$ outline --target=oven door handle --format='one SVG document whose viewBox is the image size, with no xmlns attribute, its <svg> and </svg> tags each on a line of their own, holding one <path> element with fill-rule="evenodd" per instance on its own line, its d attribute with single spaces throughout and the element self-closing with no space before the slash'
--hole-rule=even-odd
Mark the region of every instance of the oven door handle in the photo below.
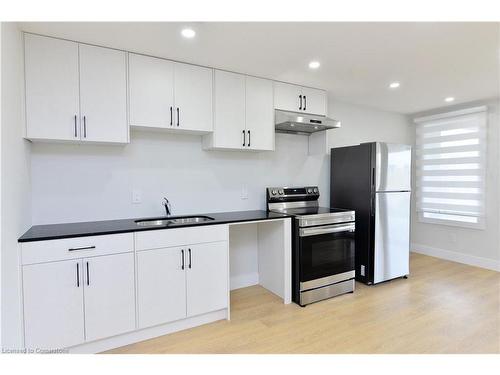
<svg viewBox="0 0 500 375">
<path fill-rule="evenodd" d="M 355 223 L 349 223 L 351 224 L 332 225 L 316 227 L 304 228 L 300 228 L 299 232 L 299 236 L 302 237 L 317 235 L 332 233 L 345 232 L 355 232 Z"/>
</svg>

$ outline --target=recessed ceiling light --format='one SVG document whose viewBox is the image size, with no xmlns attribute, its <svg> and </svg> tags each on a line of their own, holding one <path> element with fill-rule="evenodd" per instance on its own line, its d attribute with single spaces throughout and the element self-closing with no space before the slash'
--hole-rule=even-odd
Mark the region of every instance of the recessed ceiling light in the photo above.
<svg viewBox="0 0 500 375">
<path fill-rule="evenodd" d="M 310 69 L 316 69 L 320 67 L 320 62 L 316 61 L 311 61 L 308 66 L 309 66 Z"/>
<path fill-rule="evenodd" d="M 400 83 L 398 82 L 393 82 L 391 83 L 390 83 L 389 87 L 393 89 L 400 87 Z"/>
<path fill-rule="evenodd" d="M 450 102 L 452 102 L 456 99 L 453 97 L 446 97 L 444 100 L 449 103 Z"/>
<path fill-rule="evenodd" d="M 181 33 L 182 36 L 189 39 L 194 37 L 196 34 L 196 33 L 193 29 L 187 28 L 186 28 L 182 30 Z"/>
</svg>

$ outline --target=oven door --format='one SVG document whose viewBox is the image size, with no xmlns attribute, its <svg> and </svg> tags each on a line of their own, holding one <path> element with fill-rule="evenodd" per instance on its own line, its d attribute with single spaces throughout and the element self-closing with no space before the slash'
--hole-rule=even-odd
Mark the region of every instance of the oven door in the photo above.
<svg viewBox="0 0 500 375">
<path fill-rule="evenodd" d="M 299 228 L 300 281 L 302 290 L 322 286 L 311 281 L 321 279 L 321 284 L 330 281 L 329 284 L 343 280 L 336 280 L 335 275 L 346 274 L 349 278 L 354 277 L 355 263 L 355 222 L 339 224 L 311 227 Z"/>
</svg>

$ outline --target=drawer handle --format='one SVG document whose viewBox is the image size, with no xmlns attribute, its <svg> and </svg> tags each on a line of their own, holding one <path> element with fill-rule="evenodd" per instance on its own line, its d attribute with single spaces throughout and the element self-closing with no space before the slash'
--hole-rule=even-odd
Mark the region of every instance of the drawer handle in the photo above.
<svg viewBox="0 0 500 375">
<path fill-rule="evenodd" d="M 68 251 L 72 251 L 87 250 L 94 249 L 97 247 L 95 246 L 85 246 L 83 247 L 69 248 Z"/>
</svg>

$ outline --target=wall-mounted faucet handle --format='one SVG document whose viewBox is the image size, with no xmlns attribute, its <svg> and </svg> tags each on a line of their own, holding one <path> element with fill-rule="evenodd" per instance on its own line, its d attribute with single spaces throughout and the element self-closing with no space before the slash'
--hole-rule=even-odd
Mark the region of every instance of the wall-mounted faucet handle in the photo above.
<svg viewBox="0 0 500 375">
<path fill-rule="evenodd" d="M 166 197 L 164 197 L 164 200 L 163 204 L 165 208 L 166 212 L 166 216 L 170 216 L 171 214 L 171 205 L 169 201 Z"/>
</svg>

